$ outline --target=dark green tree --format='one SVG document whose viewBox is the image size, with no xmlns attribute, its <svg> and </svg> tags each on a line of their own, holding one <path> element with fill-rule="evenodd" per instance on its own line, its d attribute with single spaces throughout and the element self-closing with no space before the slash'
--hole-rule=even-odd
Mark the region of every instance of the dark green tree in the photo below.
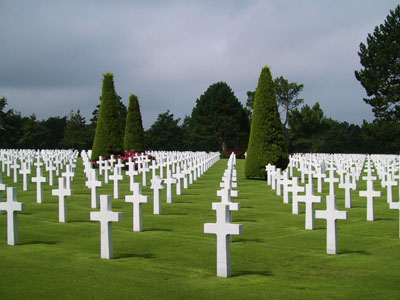
<svg viewBox="0 0 400 300">
<path fill-rule="evenodd" d="M 80 110 L 77 110 L 77 112 L 71 111 L 69 115 L 67 125 L 66 125 L 64 137 L 62 141 L 62 145 L 67 148 L 77 149 L 79 150 L 86 149 L 88 142 L 88 137 L 89 133 L 87 127 L 85 119 L 80 113 Z"/>
<path fill-rule="evenodd" d="M 157 119 L 152 125 L 145 133 L 145 141 L 148 149 L 155 150 L 162 150 L 167 151 L 178 150 L 182 150 L 183 146 L 182 141 L 182 133 L 179 124 L 180 119 L 174 119 L 174 116 L 169 111 L 158 115 Z"/>
<path fill-rule="evenodd" d="M 311 107 L 307 105 L 303 106 L 301 110 L 297 109 L 293 110 L 289 119 L 290 135 L 289 145 L 294 152 L 317 152 L 323 143 L 323 135 L 326 129 L 326 126 L 324 113 L 318 102 Z"/>
<path fill-rule="evenodd" d="M 251 122 L 252 115 L 253 111 L 254 100 L 256 92 L 257 91 L 247 91 L 247 98 L 246 105 L 246 109 L 248 113 L 250 122 Z"/>
<path fill-rule="evenodd" d="M 4 110 L 7 105 L 7 99 L 3 97 L 0 100 L 0 148 L 19 148 L 19 141 L 23 135 L 22 129 L 25 119 L 22 118 L 20 113 L 13 110 L 14 109 Z"/>
<path fill-rule="evenodd" d="M 300 105 L 304 102 L 304 99 L 298 98 L 299 94 L 303 89 L 303 84 L 298 84 L 294 82 L 288 82 L 284 77 L 280 76 L 274 80 L 275 85 L 278 104 L 283 110 L 283 119 L 284 119 L 283 123 L 284 127 L 288 124 L 290 113 Z"/>
<path fill-rule="evenodd" d="M 126 121 L 125 133 L 124 138 L 124 149 L 129 151 L 133 149 L 137 152 L 145 152 L 144 135 L 144 131 L 142 123 L 142 119 L 140 109 L 138 98 L 137 96 L 132 94 L 129 99 L 129 103 Z"/>
<path fill-rule="evenodd" d="M 119 121 L 121 129 L 122 138 L 124 138 L 124 133 L 126 125 L 127 109 L 127 108 L 122 101 L 122 98 L 118 95 L 117 94 L 118 101 L 118 105 Z M 99 98 L 100 102 L 96 107 L 92 113 L 92 117 L 90 120 L 91 128 L 93 128 L 93 137 L 97 124 L 98 117 L 101 101 L 101 95 Z"/>
<path fill-rule="evenodd" d="M 265 178 L 265 167 L 268 163 L 273 164 L 282 169 L 286 168 L 289 161 L 283 128 L 278 109 L 275 86 L 270 71 L 269 67 L 264 67 L 261 72 L 256 92 L 253 110 L 253 114 L 251 126 L 250 137 L 245 164 L 245 176 L 248 178 Z"/>
<path fill-rule="evenodd" d="M 41 149 L 45 148 L 46 138 L 47 140 L 48 133 L 45 127 L 39 122 L 33 113 L 29 118 L 25 118 L 22 127 L 22 135 L 18 142 L 18 147 L 26 149 Z"/>
<path fill-rule="evenodd" d="M 247 149 L 249 130 L 249 123 L 247 113 L 230 88 L 225 82 L 219 82 L 211 85 L 201 97 L 196 101 L 196 105 L 193 109 L 190 121 L 191 129 L 195 142 L 195 146 L 196 150 L 214 151 L 220 149 L 224 151 L 229 148 L 233 148 L 243 150 Z"/>
<path fill-rule="evenodd" d="M 61 142 L 64 137 L 65 129 L 67 125 L 67 117 L 65 116 L 63 117 L 50 117 L 47 119 L 41 122 L 42 124 L 46 129 L 48 133 L 47 139 L 46 140 L 46 144 L 45 148 L 48 149 L 58 149 L 62 147 Z"/>
<path fill-rule="evenodd" d="M 92 151 L 92 160 L 97 160 L 99 156 L 108 156 L 112 154 L 118 154 L 123 152 L 123 140 L 121 130 L 120 113 L 119 111 L 118 96 L 115 91 L 113 77 L 113 73 L 106 73 L 104 75 L 102 88 L 101 103 L 99 111 L 94 141 Z"/>
<path fill-rule="evenodd" d="M 398 138 L 400 135 L 400 128 L 399 123 L 394 120 L 386 120 L 376 119 L 370 123 L 364 120 L 363 126 L 362 126 L 364 138 L 366 145 L 364 153 L 391 154 L 400 154 L 400 139 Z"/>
<path fill-rule="evenodd" d="M 371 106 L 376 119 L 400 121 L 400 26 L 400 4 L 394 10 L 391 10 L 384 23 L 375 27 L 374 32 L 367 37 L 367 45 L 361 43 L 359 52 L 360 62 L 363 67 L 360 71 L 355 71 L 355 76 L 365 89 L 367 94 L 371 98 L 365 98 L 364 101 Z"/>
</svg>

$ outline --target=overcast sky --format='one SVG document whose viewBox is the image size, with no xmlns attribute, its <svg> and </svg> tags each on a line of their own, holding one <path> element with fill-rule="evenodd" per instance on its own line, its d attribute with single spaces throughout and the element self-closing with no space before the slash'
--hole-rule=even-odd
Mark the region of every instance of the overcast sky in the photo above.
<svg viewBox="0 0 400 300">
<path fill-rule="evenodd" d="M 360 124 L 363 119 L 372 121 L 371 107 L 364 103 L 365 91 L 354 76 L 354 70 L 360 69 L 358 53 L 360 42 L 364 42 L 375 26 L 383 23 L 390 10 L 395 8 L 399 1 L 385 0 L 339 0 L 243 1 L 230 0 L 222 1 L 83 1 L 32 1 L 0 0 L 0 97 L 7 97 L 9 108 L 17 109 L 24 117 L 34 113 L 39 119 L 67 115 L 69 111 L 79 109 L 88 121 L 100 98 L 103 73 L 113 72 L 116 91 L 127 105 L 131 92 L 139 97 L 144 127 L 148 128 L 159 114 L 169 109 L 177 118 L 190 115 L 196 101 L 213 82 L 224 81 L 231 87 L 239 100 L 245 105 L 247 90 L 255 90 L 262 66 L 269 65 L 274 77 L 283 76 L 290 81 L 305 84 L 301 95 L 310 106 L 319 101 L 326 115 L 337 120 Z"/>
</svg>

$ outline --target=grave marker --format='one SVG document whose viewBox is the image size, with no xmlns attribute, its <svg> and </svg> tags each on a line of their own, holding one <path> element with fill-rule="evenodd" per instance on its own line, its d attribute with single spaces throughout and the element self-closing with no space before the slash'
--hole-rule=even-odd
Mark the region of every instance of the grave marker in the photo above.
<svg viewBox="0 0 400 300">
<path fill-rule="evenodd" d="M 326 210 L 317 210 L 315 213 L 315 217 L 319 219 L 326 219 L 327 225 L 327 236 L 326 240 L 327 250 L 327 254 L 337 254 L 338 245 L 337 236 L 337 219 L 348 219 L 348 211 L 341 211 L 337 210 L 336 205 L 336 199 L 335 195 L 330 194 L 326 196 Z"/>
<path fill-rule="evenodd" d="M 134 183 L 134 188 L 133 195 L 126 195 L 125 198 L 125 202 L 129 202 L 133 204 L 133 231 L 138 232 L 139 232 L 143 231 L 142 226 L 142 208 L 141 204 L 146 203 L 148 203 L 149 197 L 147 196 L 142 195 L 142 185 L 139 183 Z"/>
<path fill-rule="evenodd" d="M 100 212 L 90 212 L 90 221 L 99 221 L 101 226 L 100 233 L 101 255 L 101 259 L 112 259 L 113 257 L 112 227 L 111 222 L 120 222 L 122 219 L 122 212 L 113 212 L 112 210 L 111 195 L 100 195 Z"/>
<path fill-rule="evenodd" d="M 18 227 L 17 212 L 25 210 L 25 203 L 17 202 L 17 191 L 16 187 L 7 187 L 7 202 L 0 202 L 0 211 L 7 211 L 7 245 L 18 245 Z"/>
<path fill-rule="evenodd" d="M 229 210 L 239 210 L 240 206 L 239 203 L 225 204 L 227 203 L 212 203 L 212 209 L 216 210 L 217 218 L 217 223 L 204 223 L 204 233 L 209 234 L 216 234 L 217 238 L 217 276 L 226 278 L 231 276 L 230 259 L 230 242 L 229 235 L 239 235 L 243 233 L 243 226 L 240 224 L 233 224 L 229 222 Z"/>
</svg>

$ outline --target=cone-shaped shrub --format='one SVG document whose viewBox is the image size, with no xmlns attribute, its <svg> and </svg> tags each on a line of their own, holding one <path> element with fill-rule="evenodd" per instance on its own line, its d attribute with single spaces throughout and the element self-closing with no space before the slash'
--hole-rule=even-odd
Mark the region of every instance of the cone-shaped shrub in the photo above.
<svg viewBox="0 0 400 300">
<path fill-rule="evenodd" d="M 91 160 L 97 160 L 99 156 L 109 156 L 112 154 L 122 154 L 123 150 L 123 142 L 119 117 L 118 102 L 118 97 L 115 91 L 114 87 L 113 74 L 111 73 L 104 74 L 100 107 L 93 146 Z"/>
<path fill-rule="evenodd" d="M 129 99 L 129 103 L 125 130 L 124 141 L 124 149 L 129 151 L 133 149 L 137 152 L 145 152 L 144 139 L 144 132 L 141 115 L 140 108 L 137 96 L 132 94 Z"/>
<path fill-rule="evenodd" d="M 268 163 L 273 164 L 280 168 L 286 168 L 289 161 L 285 139 L 283 128 L 278 110 L 275 88 L 273 80 L 270 71 L 269 67 L 264 67 L 261 73 L 256 91 L 253 109 L 253 115 L 251 125 L 249 142 L 245 164 L 245 176 L 248 178 L 265 178 L 265 167 Z"/>
</svg>

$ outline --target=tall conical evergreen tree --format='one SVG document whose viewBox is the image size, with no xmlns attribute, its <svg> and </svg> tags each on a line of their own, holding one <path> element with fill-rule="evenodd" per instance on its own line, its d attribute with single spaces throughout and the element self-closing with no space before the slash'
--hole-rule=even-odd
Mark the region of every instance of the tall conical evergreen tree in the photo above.
<svg viewBox="0 0 400 300">
<path fill-rule="evenodd" d="M 118 97 L 114 88 L 113 73 L 105 73 L 103 79 L 101 101 L 93 146 L 91 160 L 97 160 L 99 156 L 108 156 L 112 154 L 118 154 L 123 152 L 123 142 L 119 117 L 118 102 Z"/>
<path fill-rule="evenodd" d="M 124 141 L 124 150 L 130 150 L 134 149 L 136 153 L 137 152 L 145 152 L 144 137 L 144 132 L 138 98 L 136 95 L 132 94 L 129 99 L 129 103 L 126 122 Z"/>
<path fill-rule="evenodd" d="M 255 96 L 249 143 L 245 165 L 245 176 L 248 178 L 265 178 L 265 167 L 268 163 L 273 164 L 280 168 L 286 168 L 289 161 L 285 139 L 283 126 L 281 122 L 279 114 L 274 84 L 269 67 L 264 67 L 261 72 Z"/>
</svg>

